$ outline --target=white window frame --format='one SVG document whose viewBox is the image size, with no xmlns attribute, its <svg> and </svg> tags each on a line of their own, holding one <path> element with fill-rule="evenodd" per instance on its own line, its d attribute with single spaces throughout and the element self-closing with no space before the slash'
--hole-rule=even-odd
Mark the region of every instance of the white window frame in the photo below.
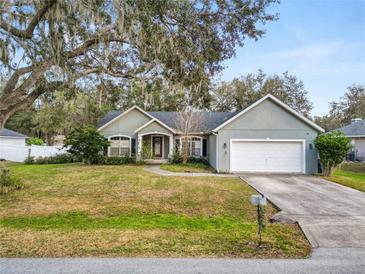
<svg viewBox="0 0 365 274">
<path fill-rule="evenodd" d="M 203 153 L 203 137 L 199 136 L 182 136 L 178 138 L 176 138 L 180 140 L 179 149 L 181 154 L 182 148 L 182 139 L 186 138 L 190 139 L 189 144 L 189 156 L 192 157 L 202 157 Z M 192 155 L 192 141 L 191 143 L 192 138 L 195 138 L 200 139 L 200 155 Z"/>
<path fill-rule="evenodd" d="M 111 141 L 111 138 L 116 137 L 124 137 L 129 139 L 129 157 L 131 157 L 132 149 L 132 138 L 131 136 L 123 135 L 117 134 L 119 135 L 113 135 L 108 137 L 108 141 Z M 110 155 L 110 148 L 111 148 L 109 145 L 108 150 L 108 157 L 113 157 L 111 156 Z M 119 155 L 117 156 L 112 156 L 115 157 L 124 157 Z"/>
</svg>

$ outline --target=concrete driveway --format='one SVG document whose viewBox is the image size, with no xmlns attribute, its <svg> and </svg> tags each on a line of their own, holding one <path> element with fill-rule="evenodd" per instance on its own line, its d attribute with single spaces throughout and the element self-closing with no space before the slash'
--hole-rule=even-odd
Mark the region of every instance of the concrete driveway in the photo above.
<svg viewBox="0 0 365 274">
<path fill-rule="evenodd" d="M 264 195 L 282 211 L 278 213 L 283 219 L 291 219 L 297 221 L 313 247 L 361 247 L 365 248 L 365 193 L 333 183 L 314 176 L 296 175 L 281 175 L 239 174 L 240 178 Z"/>
</svg>

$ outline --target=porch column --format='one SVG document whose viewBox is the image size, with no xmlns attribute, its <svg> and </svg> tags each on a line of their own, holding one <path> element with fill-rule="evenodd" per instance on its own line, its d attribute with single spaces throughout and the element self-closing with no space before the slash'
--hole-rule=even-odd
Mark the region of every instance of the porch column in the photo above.
<svg viewBox="0 0 365 274">
<path fill-rule="evenodd" d="M 168 156 L 169 158 L 172 157 L 173 153 L 173 135 L 170 135 L 169 138 L 169 154 Z"/>
<path fill-rule="evenodd" d="M 141 134 L 137 134 L 137 153 L 136 157 L 137 155 L 137 160 L 141 160 L 142 156 L 142 136 L 139 135 Z"/>
</svg>

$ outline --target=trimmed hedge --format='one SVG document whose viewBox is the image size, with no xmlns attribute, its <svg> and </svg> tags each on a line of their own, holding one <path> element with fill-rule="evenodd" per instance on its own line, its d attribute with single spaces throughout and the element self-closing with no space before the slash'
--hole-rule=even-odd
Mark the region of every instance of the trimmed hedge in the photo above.
<svg viewBox="0 0 365 274">
<path fill-rule="evenodd" d="M 60 154 L 55 156 L 47 157 L 41 157 L 35 158 L 31 156 L 29 156 L 25 159 L 24 163 L 27 164 L 61 164 L 68 163 L 81 162 L 81 159 L 78 158 L 73 155 L 68 153 L 63 153 L 65 154 Z M 136 159 L 132 157 L 122 156 L 124 157 L 113 157 L 101 156 L 99 162 L 94 164 L 105 165 L 120 165 L 136 163 Z M 139 165 L 142 162 L 138 162 Z"/>
<path fill-rule="evenodd" d="M 126 156 L 113 157 L 109 157 L 105 156 L 100 164 L 109 165 L 121 165 L 134 163 L 136 162 L 134 158 Z"/>
<path fill-rule="evenodd" d="M 206 165 L 210 165 L 209 162 L 206 157 L 196 157 L 190 156 L 187 161 L 187 163 L 191 163 L 193 164 L 197 163 Z M 175 152 L 169 160 L 170 163 L 175 164 L 181 164 L 183 161 L 183 159 L 180 153 L 176 152 Z"/>
</svg>

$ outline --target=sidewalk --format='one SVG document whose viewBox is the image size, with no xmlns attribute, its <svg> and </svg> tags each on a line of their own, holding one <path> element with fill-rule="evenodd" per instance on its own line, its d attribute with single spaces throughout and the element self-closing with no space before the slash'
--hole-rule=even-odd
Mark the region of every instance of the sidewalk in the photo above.
<svg viewBox="0 0 365 274">
<path fill-rule="evenodd" d="M 173 172 L 165 170 L 160 169 L 160 165 L 148 165 L 144 167 L 144 170 L 160 175 L 165 176 L 169 176 L 188 177 L 232 177 L 230 178 L 239 177 L 237 176 L 232 174 L 228 174 L 208 173 L 203 173 L 177 172 Z"/>
</svg>

